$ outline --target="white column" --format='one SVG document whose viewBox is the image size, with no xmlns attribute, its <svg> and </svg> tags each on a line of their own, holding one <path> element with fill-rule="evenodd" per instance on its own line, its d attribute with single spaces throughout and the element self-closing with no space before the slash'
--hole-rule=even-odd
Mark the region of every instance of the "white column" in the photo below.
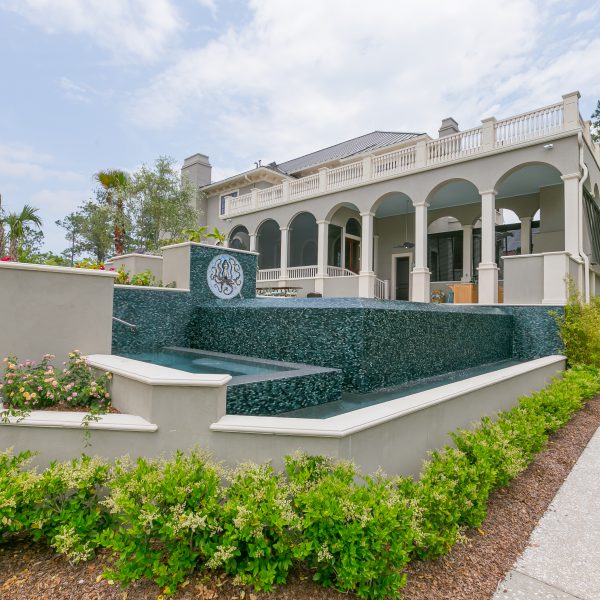
<svg viewBox="0 0 600 600">
<path fill-rule="evenodd" d="M 427 266 L 427 210 L 429 205 L 425 202 L 421 202 L 415 205 L 415 238 L 414 261 L 414 267 L 412 271 L 412 289 L 411 300 L 414 302 L 430 302 L 430 272 Z"/>
<path fill-rule="evenodd" d="M 255 233 L 250 233 L 249 236 L 249 250 L 252 252 L 257 252 L 257 234 Z"/>
<path fill-rule="evenodd" d="M 564 249 L 575 257 L 579 256 L 579 212 L 580 208 L 579 187 L 579 173 L 573 173 L 561 177 L 564 183 L 564 234 L 565 238 Z"/>
<path fill-rule="evenodd" d="M 478 268 L 479 294 L 479 303 L 484 304 L 495 304 L 498 300 L 498 269 L 495 259 L 495 250 L 496 246 L 495 231 L 495 225 L 496 215 L 495 204 L 496 190 L 480 191 L 481 199 L 481 211 L 482 215 L 481 220 L 482 225 L 481 230 L 481 261 Z"/>
<path fill-rule="evenodd" d="M 531 229 L 532 217 L 520 217 L 521 226 L 520 230 L 521 244 L 521 254 L 531 254 Z"/>
<path fill-rule="evenodd" d="M 473 239 L 473 225 L 462 225 L 463 237 L 463 275 L 461 280 L 464 282 L 471 282 L 473 274 L 472 271 L 472 265 L 473 259 L 472 255 Z"/>
<path fill-rule="evenodd" d="M 373 250 L 374 242 L 373 238 L 374 226 L 374 213 L 370 212 L 361 213 L 362 223 L 361 246 L 361 260 L 359 278 L 359 297 L 366 298 L 375 298 L 375 274 L 373 270 Z"/>
<path fill-rule="evenodd" d="M 280 270 L 280 280 L 286 280 L 287 278 L 288 259 L 289 251 L 289 229 L 286 227 L 280 228 L 281 234 L 281 247 Z"/>
<path fill-rule="evenodd" d="M 324 279 L 327 275 L 328 249 L 328 235 L 329 221 L 322 220 L 317 222 L 318 228 L 317 242 L 318 250 L 317 273 L 315 281 L 315 291 L 324 295 L 324 288 L 325 286 Z"/>
</svg>

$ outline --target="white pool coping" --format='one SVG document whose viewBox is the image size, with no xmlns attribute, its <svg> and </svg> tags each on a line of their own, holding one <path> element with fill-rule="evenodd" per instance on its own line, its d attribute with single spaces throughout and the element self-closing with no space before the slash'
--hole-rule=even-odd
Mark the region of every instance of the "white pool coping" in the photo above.
<svg viewBox="0 0 600 600">
<path fill-rule="evenodd" d="M 139 382 L 154 386 L 186 386 L 209 387 L 221 387 L 227 385 L 232 379 L 231 375 L 215 374 L 196 374 L 120 356 L 95 354 L 86 357 L 87 363 L 92 367 Z"/>
<path fill-rule="evenodd" d="M 0 425 L 30 427 L 81 429 L 125 431 L 151 433 L 158 430 L 158 426 L 137 415 L 125 414 L 115 414 L 111 413 L 98 416 L 98 420 L 90 420 L 86 426 L 83 421 L 84 417 L 90 413 L 82 412 L 43 411 L 32 411 L 27 417 L 9 417 L 8 422 L 0 422 Z"/>
<path fill-rule="evenodd" d="M 210 426 L 211 431 L 220 432 L 252 433 L 256 434 L 343 438 L 353 434 L 467 394 L 552 365 L 558 365 L 566 360 L 563 355 L 552 355 L 522 363 L 413 394 L 324 419 L 295 418 L 237 415 L 226 415 Z"/>
</svg>

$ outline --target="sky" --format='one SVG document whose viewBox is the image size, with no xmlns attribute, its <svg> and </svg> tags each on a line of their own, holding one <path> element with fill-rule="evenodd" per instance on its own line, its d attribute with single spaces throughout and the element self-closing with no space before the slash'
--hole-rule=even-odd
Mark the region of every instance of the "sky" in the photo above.
<svg viewBox="0 0 600 600">
<path fill-rule="evenodd" d="M 600 3 L 596 1 L 544 0 L 419 0 L 259 0 L 0 0 L 0 192 L 5 209 L 17 211 L 26 203 L 39 207 L 44 226 L 46 248 L 60 253 L 67 245 L 63 231 L 53 223 L 93 196 L 94 173 L 111 167 L 131 171 L 166 154 L 181 164 L 184 158 L 198 152 L 210 155 L 214 181 L 253 167 L 256 160 L 281 162 L 374 130 L 426 132 L 435 137 L 443 117 L 453 116 L 464 130 L 479 125 L 483 117 L 501 118 L 560 101 L 563 93 L 580 90 L 582 115 L 588 119 L 600 97 Z"/>
</svg>

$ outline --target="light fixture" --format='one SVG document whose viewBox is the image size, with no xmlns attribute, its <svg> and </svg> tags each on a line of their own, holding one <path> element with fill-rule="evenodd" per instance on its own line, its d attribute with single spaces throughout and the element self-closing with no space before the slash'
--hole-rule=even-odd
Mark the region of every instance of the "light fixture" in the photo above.
<svg viewBox="0 0 600 600">
<path fill-rule="evenodd" d="M 398 248 L 411 249 L 415 247 L 415 243 L 408 241 L 408 198 L 406 198 L 406 202 L 405 225 L 405 241 L 401 244 L 394 246 L 394 248 Z"/>
<path fill-rule="evenodd" d="M 548 143 L 550 144 L 546 144 L 543 146 L 544 150 L 552 150 L 554 146 L 552 143 Z"/>
</svg>

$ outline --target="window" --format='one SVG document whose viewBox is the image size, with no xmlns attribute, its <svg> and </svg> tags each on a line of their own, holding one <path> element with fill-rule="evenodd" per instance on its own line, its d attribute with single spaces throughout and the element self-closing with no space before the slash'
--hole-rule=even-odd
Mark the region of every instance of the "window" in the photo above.
<svg viewBox="0 0 600 600">
<path fill-rule="evenodd" d="M 238 195 L 238 190 L 234 190 L 236 191 L 229 192 L 225 194 L 220 196 L 219 210 L 219 214 L 222 215 L 225 213 L 225 208 L 226 200 L 224 200 L 228 197 L 237 197 Z"/>
<path fill-rule="evenodd" d="M 463 231 L 461 230 L 428 235 L 428 265 L 431 272 L 431 281 L 459 281 L 462 277 L 463 273 L 462 256 Z"/>
</svg>

